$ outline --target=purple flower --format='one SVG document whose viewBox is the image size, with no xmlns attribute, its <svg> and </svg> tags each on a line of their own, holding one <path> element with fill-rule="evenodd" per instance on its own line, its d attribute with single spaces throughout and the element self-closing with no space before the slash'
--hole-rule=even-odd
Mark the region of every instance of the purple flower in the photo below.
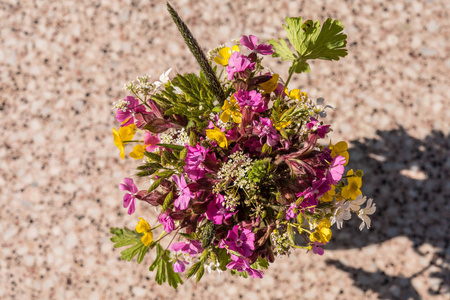
<svg viewBox="0 0 450 300">
<path fill-rule="evenodd" d="M 240 55 L 240 53 L 238 52 L 233 52 L 231 56 L 228 61 L 228 65 L 226 68 L 228 75 L 227 79 L 230 81 L 233 79 L 235 73 L 237 73 L 247 70 L 245 69 L 249 69 L 253 70 L 255 66 L 255 63 L 250 61 L 249 58 L 244 55 Z"/>
<path fill-rule="evenodd" d="M 177 273 L 181 273 L 185 271 L 185 264 L 187 264 L 188 263 L 184 260 L 176 259 L 176 260 L 173 264 L 174 272 Z"/>
<path fill-rule="evenodd" d="M 249 148 L 249 152 L 254 155 L 258 155 L 261 153 L 263 145 L 262 144 L 258 138 L 253 136 L 244 143 L 244 146 L 248 148 Z"/>
<path fill-rule="evenodd" d="M 330 183 L 328 182 L 326 178 L 323 178 L 318 180 L 314 180 L 312 183 L 312 187 L 307 188 L 306 190 L 302 192 L 297 194 L 297 197 L 303 196 L 304 198 L 300 205 L 303 209 L 310 209 L 311 212 L 313 212 L 318 203 L 318 198 L 319 198 L 331 189 Z"/>
<path fill-rule="evenodd" d="M 273 126 L 272 121 L 268 118 L 260 118 L 259 122 L 257 121 L 253 121 L 253 133 L 261 138 L 261 143 L 263 143 L 262 140 L 263 137 L 267 137 L 267 144 L 272 147 L 276 145 L 280 138 L 278 134 L 277 135 L 277 131 Z"/>
<path fill-rule="evenodd" d="M 189 204 L 190 199 L 194 197 L 186 183 L 184 176 L 182 175 L 179 176 L 173 175 L 172 178 L 174 180 L 178 187 L 179 191 L 179 196 L 174 202 L 174 207 L 178 210 L 183 210 L 187 208 Z"/>
<path fill-rule="evenodd" d="M 123 207 L 126 208 L 128 207 L 128 214 L 130 215 L 134 213 L 135 211 L 135 201 L 136 193 L 139 191 L 131 178 L 125 178 L 123 179 L 124 183 L 119 184 L 119 188 L 123 191 L 129 192 L 125 194 L 123 198 Z"/>
<path fill-rule="evenodd" d="M 313 253 L 320 255 L 323 255 L 324 254 L 324 250 L 320 247 L 318 247 L 325 244 L 319 242 L 315 242 L 311 244 Z"/>
<path fill-rule="evenodd" d="M 201 246 L 201 242 L 194 240 L 187 240 L 186 242 L 174 243 L 169 246 L 169 250 L 172 251 L 180 251 L 187 254 L 191 257 L 195 257 L 196 256 L 204 250 Z"/>
<path fill-rule="evenodd" d="M 220 225 L 224 222 L 222 221 L 229 219 L 232 215 L 236 213 L 237 212 L 231 212 L 228 210 L 223 206 L 224 200 L 224 199 L 223 195 L 219 194 L 214 200 L 209 203 L 206 214 L 208 219 L 212 221 L 215 225 Z"/>
<path fill-rule="evenodd" d="M 298 214 L 298 212 L 297 207 L 295 203 L 291 203 L 291 204 L 287 211 L 286 212 L 286 218 L 288 221 L 293 218 L 296 218 Z"/>
<path fill-rule="evenodd" d="M 232 230 L 229 231 L 226 239 L 222 240 L 223 243 L 222 248 L 224 245 L 228 246 L 228 249 L 235 251 L 239 253 L 244 257 L 248 257 L 252 255 L 254 249 L 255 234 L 250 231 L 252 230 L 246 229 L 242 229 L 239 235 L 239 226 L 235 225 Z"/>
<path fill-rule="evenodd" d="M 268 45 L 262 44 L 257 45 L 258 38 L 257 37 L 253 35 L 249 35 L 249 37 L 245 36 L 242 36 L 240 40 L 241 44 L 247 47 L 250 51 L 255 51 L 263 55 L 270 55 L 274 53 L 273 48 L 272 50 L 272 45 Z"/>
<path fill-rule="evenodd" d="M 235 98 L 241 108 L 245 108 L 243 107 L 248 106 L 253 110 L 251 111 L 259 112 L 263 112 L 268 109 L 267 108 L 267 103 L 262 99 L 262 95 L 255 90 L 249 91 L 251 92 L 244 90 L 240 90 L 233 94 Z"/>
<path fill-rule="evenodd" d="M 345 169 L 343 165 L 345 164 L 346 160 L 343 156 L 336 156 L 332 162 L 329 170 L 326 177 L 329 182 L 333 185 L 338 183 L 341 179 Z"/>
<path fill-rule="evenodd" d="M 184 169 L 189 178 L 193 180 L 196 180 L 204 177 L 206 173 L 205 167 L 203 166 L 203 162 L 205 161 L 208 150 L 204 148 L 201 144 L 197 144 L 195 147 L 187 146 L 187 153 L 185 161 L 186 165 Z"/>
<path fill-rule="evenodd" d="M 146 151 L 148 152 L 152 152 L 153 151 L 158 147 L 157 144 L 160 143 L 160 140 L 158 136 L 153 134 L 149 132 L 146 132 L 144 138 L 144 143 L 146 147 Z"/>
<path fill-rule="evenodd" d="M 145 108 L 144 105 L 140 105 L 138 100 L 131 96 L 127 96 L 126 99 L 122 100 L 123 105 L 122 106 L 122 107 L 117 109 L 116 116 L 117 121 L 121 123 L 121 127 L 126 126 L 127 126 L 134 123 L 134 113 L 143 112 L 145 112 Z"/>
<path fill-rule="evenodd" d="M 163 213 L 158 216 L 158 220 L 164 227 L 164 231 L 166 231 L 168 233 L 172 232 L 174 229 L 175 225 L 173 220 L 167 213 Z"/>
<path fill-rule="evenodd" d="M 327 133 L 328 133 L 330 125 L 325 125 L 319 126 L 318 124 L 318 120 L 312 117 L 310 119 L 311 122 L 307 123 L 307 129 L 311 131 L 316 131 L 318 135 L 320 138 L 324 138 Z"/>
<path fill-rule="evenodd" d="M 233 269 L 238 271 L 239 272 L 247 272 L 251 278 L 263 278 L 263 272 L 258 270 L 252 269 L 249 263 L 246 259 L 232 255 L 231 254 L 232 260 L 226 267 L 229 269 Z"/>
</svg>

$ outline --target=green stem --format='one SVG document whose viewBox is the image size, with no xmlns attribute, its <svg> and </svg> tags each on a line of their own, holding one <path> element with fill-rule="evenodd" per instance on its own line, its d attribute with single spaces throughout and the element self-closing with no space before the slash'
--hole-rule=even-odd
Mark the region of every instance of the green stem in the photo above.
<svg viewBox="0 0 450 300">
<path fill-rule="evenodd" d="M 295 65 L 297 64 L 297 60 L 293 62 L 293 64 L 290 69 L 292 70 L 290 72 L 288 78 L 285 84 L 285 87 L 288 87 L 288 83 L 289 83 L 292 76 L 295 70 Z"/>
</svg>

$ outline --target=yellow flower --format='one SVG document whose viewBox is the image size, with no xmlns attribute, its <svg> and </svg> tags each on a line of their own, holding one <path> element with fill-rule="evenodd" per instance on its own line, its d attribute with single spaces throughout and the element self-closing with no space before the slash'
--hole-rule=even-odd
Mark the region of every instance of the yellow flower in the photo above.
<svg viewBox="0 0 450 300">
<path fill-rule="evenodd" d="M 121 158 L 124 159 L 125 151 L 125 144 L 132 139 L 136 131 L 136 125 L 134 124 L 130 124 L 130 125 L 123 127 L 119 128 L 119 132 L 114 128 L 113 127 L 113 132 L 114 142 L 115 146 L 119 148 Z"/>
<path fill-rule="evenodd" d="M 221 65 L 226 66 L 228 65 L 228 61 L 231 56 L 232 53 L 235 52 L 239 52 L 240 50 L 238 46 L 237 45 L 233 45 L 231 49 L 229 47 L 225 47 L 220 50 L 219 49 L 218 56 L 215 57 L 214 60 L 216 63 Z"/>
<path fill-rule="evenodd" d="M 325 244 L 329 242 L 331 238 L 332 234 L 332 232 L 330 229 L 331 224 L 329 220 L 325 217 L 320 224 L 316 227 L 315 232 L 311 233 L 310 236 L 310 240 L 313 242 L 317 241 L 318 242 Z"/>
<path fill-rule="evenodd" d="M 142 159 L 144 157 L 145 147 L 143 145 L 139 144 L 134 147 L 132 152 L 128 155 L 131 155 L 129 156 L 135 159 Z"/>
<path fill-rule="evenodd" d="M 306 101 L 304 100 L 308 99 L 307 94 L 304 92 L 302 92 L 298 89 L 294 89 L 289 92 L 289 94 L 286 90 L 286 94 L 292 99 L 301 100 Z"/>
<path fill-rule="evenodd" d="M 147 246 L 152 242 L 153 238 L 153 234 L 151 230 L 151 226 L 149 225 L 147 221 L 142 218 L 140 218 L 140 220 L 136 226 L 136 231 L 139 233 L 144 233 L 144 234 L 141 238 L 142 243 L 146 246 Z"/>
<path fill-rule="evenodd" d="M 242 120 L 242 115 L 240 111 L 240 107 L 235 98 L 233 94 L 230 98 L 230 101 L 227 100 L 226 99 L 222 108 L 224 110 L 220 118 L 222 122 L 227 123 L 230 119 L 230 117 L 232 117 L 234 122 L 239 124 Z"/>
<path fill-rule="evenodd" d="M 341 192 L 342 196 L 347 199 L 356 199 L 357 196 L 362 194 L 361 190 L 360 189 L 362 185 L 362 181 L 361 177 L 354 176 L 356 177 L 347 177 L 348 185 L 343 188 Z M 353 174 L 353 169 L 352 169 L 347 172 L 347 176 L 352 176 Z"/>
<path fill-rule="evenodd" d="M 223 132 L 218 128 L 215 126 L 214 125 L 214 129 L 206 129 L 206 133 L 207 137 L 218 142 L 219 146 L 223 148 L 227 148 L 228 147 L 228 143 L 224 132 Z"/>
<path fill-rule="evenodd" d="M 271 79 L 265 82 L 260 84 L 260 87 L 263 89 L 264 93 L 268 93 L 269 94 L 271 93 L 277 88 L 278 84 L 279 75 L 277 74 L 273 74 Z"/>
<path fill-rule="evenodd" d="M 348 145 L 345 141 L 341 141 L 332 146 L 330 142 L 330 147 L 329 147 L 332 151 L 331 150 L 331 155 L 334 159 L 337 156 L 343 156 L 346 160 L 347 161 L 343 164 L 344 166 L 348 164 L 349 160 Z"/>
<path fill-rule="evenodd" d="M 333 185 L 331 185 L 331 189 L 326 193 L 319 199 L 322 202 L 331 202 L 336 194 L 335 190 L 335 186 Z"/>
</svg>

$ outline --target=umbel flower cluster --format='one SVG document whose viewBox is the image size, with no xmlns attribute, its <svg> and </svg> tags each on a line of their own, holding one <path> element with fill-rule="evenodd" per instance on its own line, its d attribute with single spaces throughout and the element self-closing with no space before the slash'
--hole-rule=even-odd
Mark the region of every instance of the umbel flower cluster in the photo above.
<svg viewBox="0 0 450 300">
<path fill-rule="evenodd" d="M 156 248 L 156 259 L 150 267 L 151 272 L 156 269 L 156 281 L 160 284 L 166 281 L 175 288 L 183 282 L 180 275 L 200 280 L 206 270 L 219 272 L 226 271 L 246 277 L 263 277 L 263 270 L 279 256 L 288 255 L 296 248 L 311 250 L 315 254 L 323 255 L 322 247 L 331 241 L 333 224 L 339 229 L 355 214 L 361 221 L 361 229 L 370 227 L 370 215 L 375 212 L 375 204 L 361 194 L 363 171 L 344 170 L 349 160 L 346 141 L 333 143 L 326 137 L 332 127 L 323 120 L 329 106 L 325 106 L 323 99 L 312 100 L 306 92 L 288 85 L 293 74 L 311 71 L 306 60 L 315 59 L 336 60 L 346 55 L 346 37 L 340 22 L 329 19 L 321 26 L 319 22 L 305 21 L 300 18 L 286 18 L 285 30 L 291 47 L 283 38 L 261 43 L 255 35 L 243 36 L 230 47 L 221 46 L 204 55 L 194 38 L 172 7 L 168 4 L 168 9 L 187 44 L 202 68 L 200 74 L 177 74 L 171 79 L 171 69 L 163 73 L 156 82 L 147 74 L 124 86 L 132 95 L 115 103 L 120 129 L 113 129 L 114 142 L 124 160 L 126 148 L 131 150 L 129 156 L 139 161 L 137 177 L 148 178 L 149 185 L 142 190 L 137 187 L 132 178 L 125 178 L 119 186 L 124 193 L 123 206 L 131 216 L 139 206 L 148 204 L 155 207 L 158 213 L 157 220 L 140 217 L 135 230 L 111 228 L 115 247 L 131 246 L 120 254 L 123 260 L 131 260 L 136 256 L 139 264 L 150 249 Z M 264 67 L 263 58 L 278 57 L 292 62 L 286 79 Z"/>
</svg>

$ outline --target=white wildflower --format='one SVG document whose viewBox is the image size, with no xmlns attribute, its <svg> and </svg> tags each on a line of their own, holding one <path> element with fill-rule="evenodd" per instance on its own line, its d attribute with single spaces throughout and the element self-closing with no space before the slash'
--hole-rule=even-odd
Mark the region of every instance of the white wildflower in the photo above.
<svg viewBox="0 0 450 300">
<path fill-rule="evenodd" d="M 351 214 L 349 210 L 350 205 L 350 201 L 341 200 L 343 201 L 336 202 L 335 207 L 336 205 L 336 211 L 335 209 L 334 214 L 331 218 L 331 224 L 332 226 L 335 222 L 337 224 L 337 228 L 340 229 L 343 227 L 343 221 L 346 220 L 350 220 L 351 218 Z"/>
<path fill-rule="evenodd" d="M 173 68 L 171 68 L 164 72 L 163 72 L 159 79 L 159 81 L 157 81 L 154 83 L 157 88 L 164 85 L 170 80 L 169 76 L 168 76 L 172 69 Z"/>
<path fill-rule="evenodd" d="M 351 200 L 349 201 L 350 205 L 350 210 L 354 212 L 358 212 L 360 210 L 360 206 L 364 204 L 366 201 L 367 197 L 366 197 L 362 195 L 358 195 L 355 200 Z"/>
<path fill-rule="evenodd" d="M 183 92 L 178 86 L 173 86 L 174 90 L 173 92 L 176 94 L 180 95 L 184 93 Z"/>
<path fill-rule="evenodd" d="M 371 221 L 369 217 L 369 215 L 372 215 L 376 210 L 375 203 L 373 203 L 373 199 L 371 197 L 367 202 L 366 206 L 365 208 L 360 210 L 358 214 L 358 216 L 362 221 L 362 222 L 359 228 L 360 230 L 364 230 L 363 229 L 366 224 L 368 230 L 370 227 Z"/>
</svg>

